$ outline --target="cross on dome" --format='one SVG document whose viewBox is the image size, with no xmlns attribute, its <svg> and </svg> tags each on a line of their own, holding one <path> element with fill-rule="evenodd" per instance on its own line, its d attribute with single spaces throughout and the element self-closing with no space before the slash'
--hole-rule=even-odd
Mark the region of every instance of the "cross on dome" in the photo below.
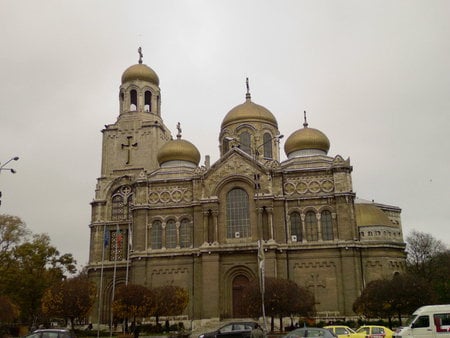
<svg viewBox="0 0 450 338">
<path fill-rule="evenodd" d="M 143 56 L 142 49 L 141 47 L 138 48 L 139 58 L 139 64 L 142 64 L 143 61 L 142 60 Z"/>
</svg>

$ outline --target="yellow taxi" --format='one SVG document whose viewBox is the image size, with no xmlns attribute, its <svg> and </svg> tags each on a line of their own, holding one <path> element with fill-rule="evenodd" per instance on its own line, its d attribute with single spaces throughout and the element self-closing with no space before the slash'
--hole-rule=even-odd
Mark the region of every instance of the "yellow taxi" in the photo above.
<svg viewBox="0 0 450 338">
<path fill-rule="evenodd" d="M 323 327 L 335 333 L 338 337 L 339 338 L 366 338 L 366 334 L 364 333 L 358 333 L 354 331 L 354 330 L 347 326 L 339 325 L 332 325 Z"/>
<path fill-rule="evenodd" d="M 393 338 L 394 332 L 388 328 L 383 326 L 371 325 L 364 325 L 359 328 L 356 332 L 359 333 L 363 333 L 369 338 Z"/>
</svg>

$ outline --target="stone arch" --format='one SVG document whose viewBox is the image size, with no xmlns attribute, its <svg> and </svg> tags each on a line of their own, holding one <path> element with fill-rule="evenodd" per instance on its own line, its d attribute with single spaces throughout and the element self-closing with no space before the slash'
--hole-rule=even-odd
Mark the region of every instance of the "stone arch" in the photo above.
<svg viewBox="0 0 450 338">
<path fill-rule="evenodd" d="M 110 323 L 111 317 L 111 312 L 113 297 L 113 291 L 115 292 L 119 286 L 126 284 L 126 280 L 123 278 L 116 278 L 114 285 L 113 284 L 114 280 L 110 280 L 104 287 L 102 291 L 102 299 L 98 301 L 100 301 L 100 313 L 101 323 Z"/>
<path fill-rule="evenodd" d="M 222 309 L 224 310 L 224 314 L 229 316 L 239 318 L 237 317 L 242 316 L 242 310 L 240 314 L 239 312 L 239 303 L 236 304 L 236 301 L 239 301 L 239 292 L 241 292 L 245 285 L 257 278 L 256 273 L 247 266 L 242 265 L 238 265 L 233 267 L 226 272 L 224 276 L 224 288 L 222 291 Z M 236 310 L 238 313 L 235 313 Z"/>
</svg>

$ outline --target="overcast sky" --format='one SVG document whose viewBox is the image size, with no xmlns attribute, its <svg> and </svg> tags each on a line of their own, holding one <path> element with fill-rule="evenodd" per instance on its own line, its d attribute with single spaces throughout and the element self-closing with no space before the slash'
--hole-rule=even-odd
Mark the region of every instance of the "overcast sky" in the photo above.
<svg viewBox="0 0 450 338">
<path fill-rule="evenodd" d="M 3 193 L 0 213 L 19 216 L 34 233 L 48 233 L 54 245 L 63 253 L 72 253 L 81 266 L 88 262 L 90 207 L 97 179 L 100 174 L 102 129 L 105 124 L 115 123 L 119 112 L 118 97 L 121 75 L 125 69 L 138 61 L 137 47 L 142 46 L 145 62 L 159 75 L 162 94 L 162 118 L 175 136 L 177 122 L 181 123 L 184 138 L 195 144 L 203 157 L 210 154 L 212 163 L 218 159 L 218 139 L 221 123 L 226 113 L 245 99 L 245 78 L 249 77 L 252 100 L 270 110 L 278 120 L 280 132 L 285 135 L 281 145 L 291 133 L 302 127 L 304 109 L 308 114 L 309 126 L 323 131 L 331 141 L 330 156 L 350 157 L 353 168 L 353 187 L 358 197 L 401 207 L 405 237 L 413 230 L 429 233 L 450 245 L 450 140 L 450 1 L 416 0 L 375 1 L 303 0 L 281 1 L 210 0 L 198 1 L 165 0 L 155 1 L 76 0 L 35 1 L 0 0 L 0 162 L 4 163 L 14 155 L 21 159 L 10 164 L 18 173 L 0 172 L 0 189 Z"/>
</svg>

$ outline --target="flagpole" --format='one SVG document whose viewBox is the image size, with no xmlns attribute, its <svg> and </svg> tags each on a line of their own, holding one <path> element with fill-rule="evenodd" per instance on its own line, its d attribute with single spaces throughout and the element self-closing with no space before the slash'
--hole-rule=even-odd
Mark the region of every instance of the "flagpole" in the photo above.
<svg viewBox="0 0 450 338">
<path fill-rule="evenodd" d="M 110 338 L 112 337 L 113 321 L 113 305 L 115 294 L 115 288 L 116 272 L 117 264 L 118 244 L 119 229 L 119 225 L 117 223 L 116 227 L 115 246 L 115 252 L 114 267 L 113 276 L 112 293 L 111 297 L 110 316 Z"/>
<path fill-rule="evenodd" d="M 263 242 L 262 240 L 258 240 L 258 265 L 260 284 L 260 288 L 262 307 L 262 312 L 264 327 L 264 331 L 267 332 L 267 324 L 266 320 L 264 295 L 265 293 L 265 264 L 264 253 Z"/>
<path fill-rule="evenodd" d="M 132 243 L 132 239 L 131 224 L 128 224 L 128 237 L 127 252 L 126 271 L 126 285 L 128 285 L 129 273 L 129 267 L 130 255 L 130 251 Z"/>
<path fill-rule="evenodd" d="M 103 284 L 103 280 L 104 264 L 105 248 L 107 244 L 106 229 L 106 224 L 104 224 L 103 231 L 102 249 L 101 270 L 100 278 L 99 297 L 98 312 L 97 337 L 101 336 L 100 335 L 100 330 L 101 310 L 102 304 Z"/>
</svg>

